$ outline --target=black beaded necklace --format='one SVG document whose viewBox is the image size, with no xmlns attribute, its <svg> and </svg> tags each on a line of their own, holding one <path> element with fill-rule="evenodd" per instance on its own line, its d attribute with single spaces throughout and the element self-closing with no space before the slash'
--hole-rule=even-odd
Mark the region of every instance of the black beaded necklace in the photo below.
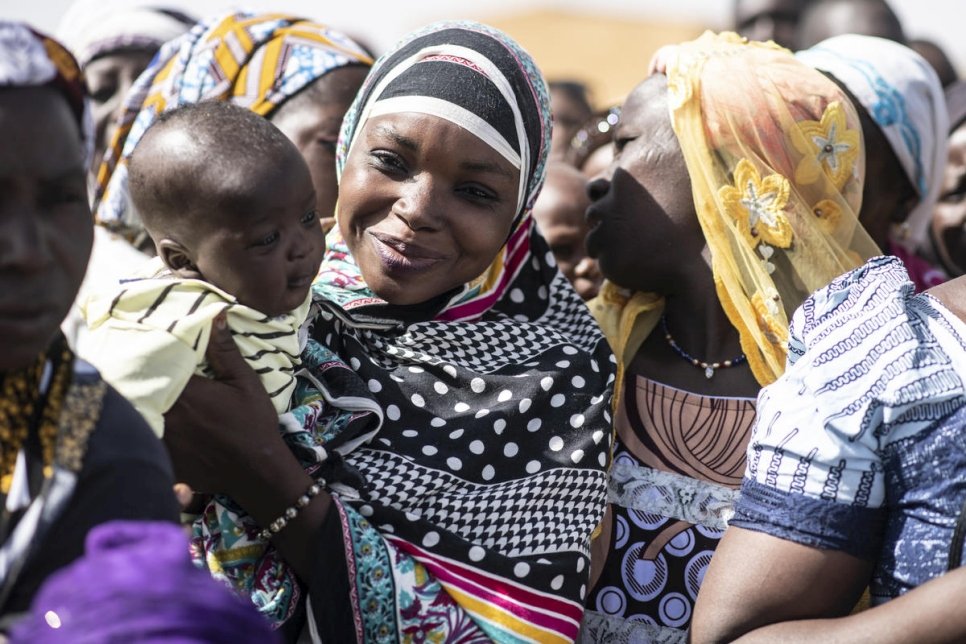
<svg viewBox="0 0 966 644">
<path fill-rule="evenodd" d="M 695 366 L 704 370 L 706 378 L 710 379 L 714 376 L 716 369 L 733 367 L 746 361 L 746 356 L 742 354 L 733 359 L 720 362 L 714 362 L 710 363 L 698 359 L 692 356 L 678 345 L 669 331 L 667 323 L 666 316 L 662 314 L 661 319 L 662 328 L 665 335 L 665 339 L 671 348 L 680 356 Z"/>
</svg>

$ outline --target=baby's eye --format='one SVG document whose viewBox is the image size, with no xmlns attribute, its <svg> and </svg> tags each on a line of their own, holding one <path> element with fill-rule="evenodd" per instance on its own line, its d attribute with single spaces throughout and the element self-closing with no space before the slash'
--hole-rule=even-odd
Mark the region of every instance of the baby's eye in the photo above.
<svg viewBox="0 0 966 644">
<path fill-rule="evenodd" d="M 302 215 L 300 219 L 300 223 L 305 224 L 309 224 L 314 222 L 318 220 L 318 214 L 315 209 L 311 209 Z"/>
<path fill-rule="evenodd" d="M 257 247 L 266 247 L 271 245 L 275 243 L 279 238 L 279 233 L 276 231 L 255 242 L 252 246 Z"/>
</svg>

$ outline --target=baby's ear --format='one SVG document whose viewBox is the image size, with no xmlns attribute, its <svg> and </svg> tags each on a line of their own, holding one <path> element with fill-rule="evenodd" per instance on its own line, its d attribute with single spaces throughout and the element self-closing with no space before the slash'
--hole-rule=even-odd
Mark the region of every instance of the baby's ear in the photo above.
<svg viewBox="0 0 966 644">
<path fill-rule="evenodd" d="M 204 279 L 197 267 L 191 255 L 190 251 L 180 243 L 169 238 L 163 238 L 156 243 L 159 256 L 167 267 L 180 278 L 187 279 Z"/>
</svg>

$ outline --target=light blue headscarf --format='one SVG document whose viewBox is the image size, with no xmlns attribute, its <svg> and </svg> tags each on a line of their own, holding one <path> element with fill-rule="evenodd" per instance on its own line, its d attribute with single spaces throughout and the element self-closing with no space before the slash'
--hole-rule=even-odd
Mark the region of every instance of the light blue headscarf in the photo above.
<svg viewBox="0 0 966 644">
<path fill-rule="evenodd" d="M 927 239 L 930 220 L 940 192 L 947 155 L 948 117 L 942 86 L 934 70 L 924 58 L 911 49 L 893 41 L 870 36 L 843 35 L 830 38 L 796 55 L 799 59 L 817 69 L 831 74 L 845 85 L 878 124 L 919 195 L 919 202 L 904 222 L 905 237 L 897 240 L 912 251 L 922 245 Z"/>
</svg>

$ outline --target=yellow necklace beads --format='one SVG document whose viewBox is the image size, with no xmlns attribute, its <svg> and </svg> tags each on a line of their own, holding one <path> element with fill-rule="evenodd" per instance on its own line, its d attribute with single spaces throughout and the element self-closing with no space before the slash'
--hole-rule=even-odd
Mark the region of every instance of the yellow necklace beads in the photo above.
<svg viewBox="0 0 966 644">
<path fill-rule="evenodd" d="M 70 384 L 73 366 L 73 355 L 64 341 L 55 343 L 50 352 L 39 356 L 35 363 L 23 369 L 12 372 L 0 373 L 0 493 L 7 494 L 11 486 L 18 455 L 30 433 L 32 426 L 36 428 L 41 447 L 44 476 L 51 476 L 61 411 Z M 50 384 L 45 395 L 40 392 L 41 380 L 49 358 L 53 371 Z"/>
</svg>

